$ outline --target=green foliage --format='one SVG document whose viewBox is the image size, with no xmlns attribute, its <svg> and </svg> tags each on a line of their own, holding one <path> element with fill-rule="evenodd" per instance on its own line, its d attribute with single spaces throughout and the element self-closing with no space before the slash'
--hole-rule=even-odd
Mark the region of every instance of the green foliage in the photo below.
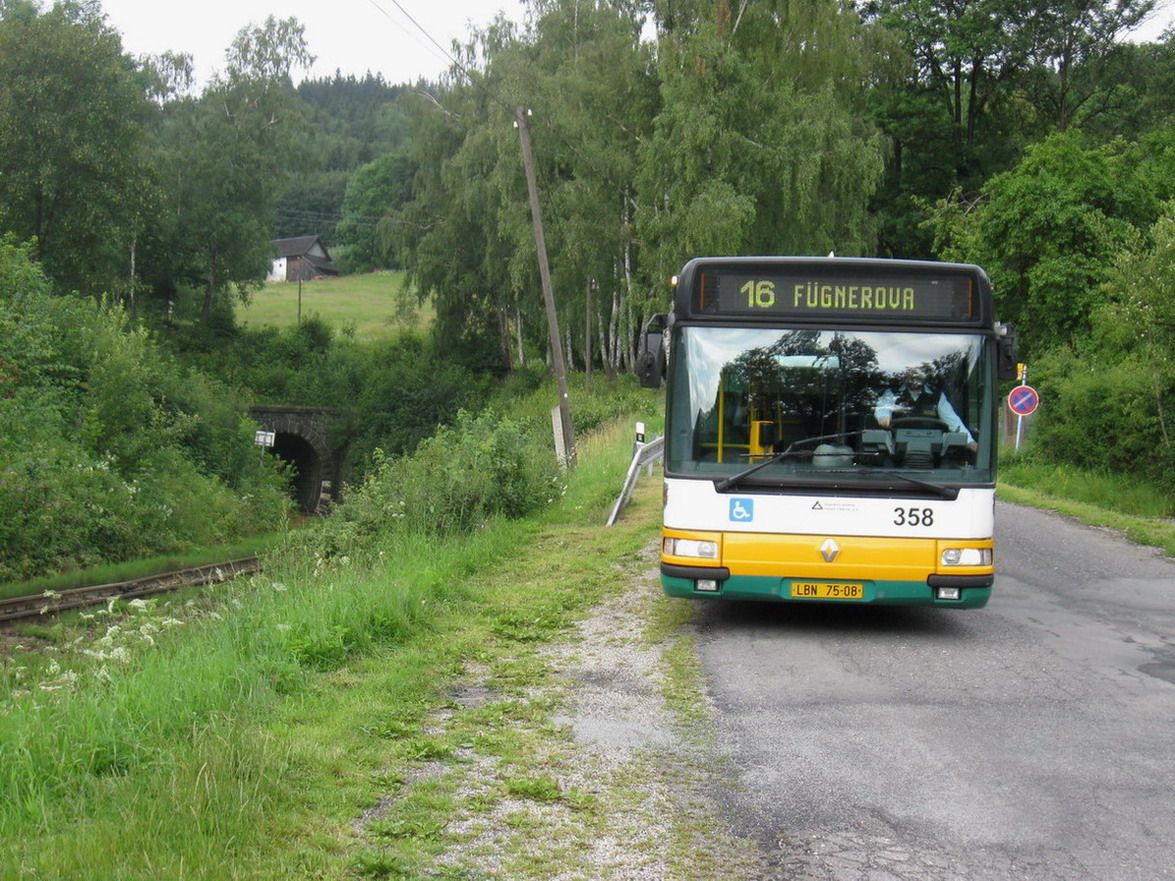
<svg viewBox="0 0 1175 881">
<path fill-rule="evenodd" d="M 415 763 L 446 758 L 472 741 L 483 754 L 489 741 L 508 743 L 514 754 L 507 775 L 524 797 L 551 799 L 549 753 L 529 756 L 530 734 L 518 736 L 519 720 L 545 724 L 547 708 L 530 700 L 491 705 L 451 734 L 421 736 L 432 710 L 450 701 L 452 679 L 469 660 L 494 667 L 495 687 L 521 688 L 548 675 L 528 646 L 512 641 L 503 647 L 493 635 L 493 623 L 506 615 L 541 623 L 547 637 L 596 602 L 639 562 L 652 530 L 650 516 L 600 532 L 600 505 L 566 504 L 546 519 L 556 524 L 535 540 L 540 524 L 505 522 L 451 538 L 398 536 L 378 546 L 386 555 L 378 565 L 319 565 L 293 551 L 268 559 L 267 574 L 220 587 L 213 600 L 151 602 L 96 611 L 93 629 L 67 629 L 52 656 L 17 650 L 0 663 L 0 864 L 55 878 L 267 877 L 354 875 L 356 847 L 327 844 L 322 827 L 350 829 L 355 817 L 394 781 L 402 794 L 368 828 L 384 842 L 436 836 L 453 810 L 445 790 L 399 787 Z M 598 447 L 572 476 L 576 500 L 613 494 L 626 464 L 627 430 Z M 589 806 L 588 796 L 562 787 L 560 801 L 575 810 Z"/>
<path fill-rule="evenodd" d="M 382 242 L 395 239 L 394 235 L 380 235 L 377 229 L 387 214 L 396 210 L 408 199 L 414 166 L 407 156 L 397 153 L 388 153 L 360 168 L 350 177 L 342 207 L 343 216 L 338 229 L 338 236 L 348 244 L 347 255 L 351 271 L 366 271 L 397 266 L 395 258 L 385 252 Z"/>
<path fill-rule="evenodd" d="M 941 257 L 980 263 L 993 279 L 1000 318 L 1017 326 L 1024 355 L 1029 356 L 1048 345 L 1072 341 L 1088 331 L 1092 313 L 1105 296 L 1101 288 L 1119 251 L 1133 243 L 1158 211 L 1153 177 L 1139 161 L 1139 149 L 1120 143 L 1093 149 L 1085 147 L 1079 135 L 1056 135 L 1032 147 L 1016 169 L 993 178 L 985 185 L 983 202 L 977 207 L 964 209 L 956 202 L 941 202 L 935 222 Z"/>
<path fill-rule="evenodd" d="M 389 459 L 376 452 L 373 467 L 365 480 L 349 494 L 347 503 L 336 512 L 323 532 L 322 554 L 354 553 L 370 546 L 376 537 L 405 532 L 429 535 L 448 535 L 468 532 L 496 517 L 519 517 L 553 500 L 559 493 L 559 473 L 552 453 L 540 443 L 536 443 L 518 423 L 488 411 L 476 416 L 462 411 L 453 425 L 441 427 L 436 434 L 419 444 L 412 456 Z"/>
<path fill-rule="evenodd" d="M 348 449 L 355 481 L 364 479 L 373 452 L 379 448 L 394 457 L 411 452 L 419 442 L 435 433 L 437 427 L 451 422 L 461 408 L 480 408 L 490 390 L 489 378 L 475 376 L 418 336 L 405 333 L 393 339 L 363 344 L 345 335 L 337 335 L 324 321 L 313 316 L 283 329 L 240 330 L 228 345 L 207 352 L 189 351 L 185 357 L 205 374 L 216 372 L 224 382 L 250 389 L 258 402 L 331 408 L 336 413 L 332 442 Z M 198 383 L 189 393 L 200 393 Z"/>
<path fill-rule="evenodd" d="M 97 293 L 115 288 L 127 276 L 131 245 L 140 223 L 145 175 L 142 159 L 146 97 L 123 54 L 119 35 L 107 25 L 96 3 L 60 2 L 39 15 L 34 7 L 22 7 L 25 13 L 0 15 L 0 190 L 0 232 L 14 232 L 20 240 L 33 240 L 33 252 L 61 288 Z"/>
<path fill-rule="evenodd" d="M 866 207 L 881 178 L 882 145 L 873 126 L 860 122 L 860 89 L 869 75 L 869 64 L 858 48 L 860 38 L 856 17 L 830 2 L 775 8 L 747 7 L 736 25 L 704 12 L 680 16 L 666 35 L 658 58 L 663 106 L 655 120 L 653 136 L 642 144 L 638 228 L 647 246 L 652 278 L 669 278 L 687 258 L 699 254 L 810 253 L 871 254 L 876 236 Z"/>
<path fill-rule="evenodd" d="M 275 204 L 281 186 L 293 170 L 299 143 L 295 133 L 302 127 L 303 110 L 290 81 L 290 70 L 312 62 L 300 25 L 293 19 L 278 20 L 270 16 L 263 26 L 241 29 L 228 53 L 229 65 L 224 76 L 215 76 L 199 100 L 183 99 L 165 105 L 158 138 L 156 160 L 165 193 L 155 232 L 161 243 L 157 264 L 151 268 L 156 286 L 173 289 L 181 282 L 203 289 L 201 316 L 206 326 L 212 322 L 217 301 L 230 288 L 244 299 L 262 283 L 271 262 Z"/>
<path fill-rule="evenodd" d="M 120 309 L 99 309 L 91 301 L 50 296 L 48 282 L 28 257 L 28 251 L 3 240 L 0 249 L 0 479 L 0 581 L 225 540 L 261 530 L 271 530 L 284 521 L 287 506 L 279 476 L 256 457 L 241 400 L 219 384 L 186 371 L 162 353 L 145 331 L 131 329 Z"/>
<path fill-rule="evenodd" d="M 277 205 L 277 238 L 316 234 L 331 248 L 332 258 L 345 271 L 388 265 L 384 260 L 349 262 L 347 254 L 356 243 L 353 234 L 368 235 L 386 206 L 382 205 L 375 212 L 360 211 L 373 214 L 375 220 L 358 228 L 337 229 L 341 215 L 345 212 L 344 201 L 351 176 L 361 168 L 402 147 L 406 134 L 402 115 L 395 105 L 403 87 L 388 85 L 379 75 L 367 74 L 362 77 L 337 73 L 332 78 L 304 79 L 297 87 L 297 94 L 308 110 L 298 135 L 303 148 L 303 159 L 296 176 L 285 183 Z"/>
<path fill-rule="evenodd" d="M 1170 203 L 1150 232 L 1150 243 L 1122 253 L 1113 267 L 1103 293 L 1105 301 L 1094 313 L 1091 332 L 1075 349 L 1057 348 L 1041 361 L 1034 377 L 1049 405 L 1041 414 L 1035 440 L 1051 459 L 1093 469 L 1105 468 L 1148 478 L 1169 490 L 1175 490 L 1175 311 L 1175 203 Z"/>
</svg>

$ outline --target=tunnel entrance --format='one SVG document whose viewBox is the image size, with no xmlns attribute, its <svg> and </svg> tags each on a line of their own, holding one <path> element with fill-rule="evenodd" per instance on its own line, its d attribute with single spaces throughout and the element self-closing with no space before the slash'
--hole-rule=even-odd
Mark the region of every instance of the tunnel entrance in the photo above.
<svg viewBox="0 0 1175 881">
<path fill-rule="evenodd" d="M 321 495 L 322 473 L 322 464 L 319 454 L 309 442 L 298 435 L 287 433 L 277 433 L 270 452 L 291 465 L 291 491 L 304 512 L 313 514 L 317 511 Z"/>
<path fill-rule="evenodd" d="M 343 482 L 347 474 L 347 445 L 331 441 L 331 428 L 336 414 L 332 409 L 282 405 L 253 406 L 250 412 L 260 428 L 273 434 L 269 451 L 290 465 L 292 494 L 303 511 L 311 514 L 320 513 L 324 502 L 340 500 Z"/>
</svg>

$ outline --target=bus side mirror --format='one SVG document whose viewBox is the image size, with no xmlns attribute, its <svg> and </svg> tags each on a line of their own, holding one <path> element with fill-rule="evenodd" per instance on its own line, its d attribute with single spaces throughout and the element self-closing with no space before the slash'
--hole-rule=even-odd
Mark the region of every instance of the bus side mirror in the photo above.
<svg viewBox="0 0 1175 881">
<path fill-rule="evenodd" d="M 997 375 L 1000 380 L 1014 380 L 1018 378 L 1017 367 L 1017 357 L 1015 333 L 1009 325 L 997 324 Z"/>
<path fill-rule="evenodd" d="M 636 363 L 636 370 L 640 384 L 644 388 L 659 388 L 663 379 L 665 364 L 665 346 L 664 342 L 667 316 L 663 314 L 655 314 L 648 319 L 641 334 Z"/>
</svg>

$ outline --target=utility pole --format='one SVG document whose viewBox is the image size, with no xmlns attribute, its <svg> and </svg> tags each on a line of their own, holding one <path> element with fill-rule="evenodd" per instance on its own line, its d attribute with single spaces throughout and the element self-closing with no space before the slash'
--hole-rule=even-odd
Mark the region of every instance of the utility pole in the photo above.
<svg viewBox="0 0 1175 881">
<path fill-rule="evenodd" d="M 515 124 L 519 128 L 524 169 L 526 174 L 543 295 L 548 321 L 549 340 L 560 399 L 558 404 L 563 443 L 567 465 L 574 465 L 576 456 L 565 365 L 545 243 L 534 164 L 530 145 L 528 123 L 528 111 L 522 107 L 517 107 L 515 113 Z"/>
</svg>

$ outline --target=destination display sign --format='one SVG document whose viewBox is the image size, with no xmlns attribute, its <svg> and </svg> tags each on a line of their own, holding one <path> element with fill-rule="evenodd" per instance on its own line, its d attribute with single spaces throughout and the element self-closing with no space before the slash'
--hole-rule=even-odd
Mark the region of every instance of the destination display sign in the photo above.
<svg viewBox="0 0 1175 881">
<path fill-rule="evenodd" d="M 766 264 L 760 268 L 753 265 L 705 268 L 694 276 L 696 282 L 691 297 L 692 312 L 696 315 L 769 317 L 773 319 L 818 318 L 873 320 L 971 322 L 977 317 L 973 280 L 965 274 L 903 274 L 879 272 L 826 272 L 799 267 Z"/>
</svg>

